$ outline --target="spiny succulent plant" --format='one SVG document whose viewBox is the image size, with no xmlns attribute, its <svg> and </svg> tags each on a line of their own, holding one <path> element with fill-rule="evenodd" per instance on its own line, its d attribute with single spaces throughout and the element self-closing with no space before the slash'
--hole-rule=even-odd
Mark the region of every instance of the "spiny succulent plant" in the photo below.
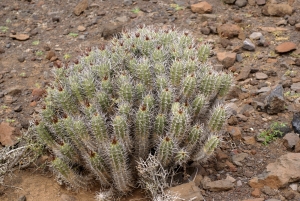
<svg viewBox="0 0 300 201">
<path fill-rule="evenodd" d="M 89 48 L 72 64 L 57 67 L 54 71 L 54 81 L 47 90 L 47 95 L 44 99 L 45 103 L 40 118 L 31 129 L 47 147 L 53 155 L 52 167 L 63 181 L 75 188 L 86 188 L 95 177 L 104 189 L 111 189 L 106 193 L 98 195 L 99 201 L 112 194 L 126 195 L 138 182 L 137 164 L 151 156 L 155 157 L 165 170 L 184 165 L 191 161 L 201 162 L 207 160 L 221 141 L 222 128 L 227 117 L 227 109 L 222 103 L 222 99 L 228 92 L 232 83 L 232 75 L 224 72 L 217 72 L 206 62 L 210 52 L 209 45 L 196 43 L 187 31 L 181 32 L 174 29 L 162 29 L 142 26 L 132 31 L 123 31 L 118 38 L 114 38 L 109 45 L 105 46 Z"/>
</svg>

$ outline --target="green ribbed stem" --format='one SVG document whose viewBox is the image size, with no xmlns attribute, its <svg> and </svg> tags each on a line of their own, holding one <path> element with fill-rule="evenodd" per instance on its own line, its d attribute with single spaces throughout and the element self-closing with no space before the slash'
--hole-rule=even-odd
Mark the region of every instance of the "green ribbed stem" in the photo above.
<svg viewBox="0 0 300 201">
<path fill-rule="evenodd" d="M 135 140 L 136 144 L 135 148 L 136 154 L 138 158 L 146 159 L 149 153 L 150 145 L 149 141 L 150 135 L 150 112 L 146 105 L 143 104 L 139 109 L 137 112 L 135 122 Z"/>
<path fill-rule="evenodd" d="M 195 124 L 189 132 L 187 139 L 186 147 L 187 151 L 192 152 L 193 152 L 196 147 L 198 143 L 201 139 L 203 133 L 203 129 L 202 126 L 201 126 L 197 124 L 196 126 Z"/>
<path fill-rule="evenodd" d="M 211 116 L 208 123 L 209 129 L 212 131 L 220 131 L 224 124 L 226 119 L 226 110 L 224 106 L 223 105 L 219 105 L 214 108 Z"/>
<path fill-rule="evenodd" d="M 132 147 L 132 142 L 129 134 L 129 130 L 127 122 L 126 117 L 122 115 L 118 115 L 114 117 L 112 125 L 113 125 L 113 129 L 114 135 L 116 138 L 120 140 L 120 143 L 124 143 L 125 146 L 127 151 L 130 151 Z"/>
<path fill-rule="evenodd" d="M 196 88 L 196 78 L 194 74 L 190 74 L 192 75 L 188 75 L 183 81 L 182 88 L 182 95 L 183 95 L 185 99 L 187 99 L 193 95 L 194 95 L 194 92 Z"/>
<path fill-rule="evenodd" d="M 180 84 L 183 77 L 184 69 L 183 63 L 178 61 L 174 61 L 170 69 L 170 80 L 173 86 L 178 87 Z"/>
<path fill-rule="evenodd" d="M 169 166 L 171 163 L 173 159 L 174 151 L 174 144 L 173 140 L 169 137 L 168 136 L 164 138 L 163 138 L 160 143 L 158 147 L 157 156 L 159 160 L 162 164 L 165 167 Z"/>
<path fill-rule="evenodd" d="M 114 138 L 111 144 L 110 143 L 109 152 L 109 157 L 111 168 L 111 169 L 113 176 L 114 184 L 117 190 L 122 193 L 126 193 L 130 191 L 131 189 L 131 184 L 132 178 L 128 166 L 126 162 L 127 160 L 127 156 L 126 152 L 122 147 L 120 143 L 115 139 Z"/>
<path fill-rule="evenodd" d="M 160 113 L 162 113 L 167 114 L 170 109 L 171 105 L 172 97 L 172 93 L 170 89 L 166 88 L 164 89 L 162 89 L 159 96 L 160 100 L 159 98 L 159 109 Z"/>
<path fill-rule="evenodd" d="M 159 137 L 163 137 L 167 129 L 166 126 L 167 120 L 165 115 L 161 113 L 156 116 L 155 123 L 155 135 L 154 137 L 156 141 L 157 139 L 158 141 Z"/>
<path fill-rule="evenodd" d="M 93 115 L 90 121 L 91 128 L 92 132 L 96 139 L 96 140 L 99 144 L 103 144 L 108 141 L 108 135 L 107 131 L 106 124 L 104 117 L 101 115 L 96 113 L 96 114 Z"/>
</svg>

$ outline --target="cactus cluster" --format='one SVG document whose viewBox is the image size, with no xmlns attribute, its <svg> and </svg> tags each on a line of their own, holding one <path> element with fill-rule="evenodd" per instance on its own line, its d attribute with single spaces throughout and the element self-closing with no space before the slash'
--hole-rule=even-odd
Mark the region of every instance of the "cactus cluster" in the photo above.
<svg viewBox="0 0 300 201">
<path fill-rule="evenodd" d="M 196 43 L 187 31 L 180 32 L 174 29 L 161 29 L 142 26 L 134 30 L 122 32 L 118 38 L 114 38 L 109 45 L 89 48 L 72 64 L 57 67 L 54 71 L 54 81 L 47 90 L 41 117 L 31 129 L 48 148 L 53 156 L 52 167 L 63 181 L 75 188 L 86 188 L 96 178 L 103 188 L 111 189 L 119 195 L 124 195 L 131 191 L 137 181 L 137 160 L 146 160 L 149 155 L 155 156 L 164 168 L 168 169 L 184 165 L 190 161 L 204 161 L 211 156 L 213 152 L 220 142 L 220 134 L 222 134 L 222 127 L 228 116 L 226 106 L 222 104 L 222 99 L 228 92 L 232 83 L 232 75 L 224 72 L 217 72 L 206 62 L 210 52 L 209 45 Z"/>
</svg>

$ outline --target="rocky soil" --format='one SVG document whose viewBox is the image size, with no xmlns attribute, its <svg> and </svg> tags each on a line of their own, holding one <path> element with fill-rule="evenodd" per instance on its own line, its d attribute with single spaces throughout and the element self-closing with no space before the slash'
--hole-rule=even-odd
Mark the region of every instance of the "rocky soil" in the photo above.
<svg viewBox="0 0 300 201">
<path fill-rule="evenodd" d="M 52 78 L 51 69 L 74 60 L 87 48 L 107 43 L 109 39 L 123 29 L 130 29 L 142 24 L 162 27 L 174 26 L 180 30 L 187 30 L 194 35 L 196 40 L 209 42 L 212 48 L 210 61 L 217 70 L 231 71 L 235 76 L 235 85 L 227 99 L 232 112 L 225 129 L 224 141 L 214 156 L 207 164 L 191 168 L 190 182 L 171 190 L 179 192 L 188 200 L 218 200 L 269 201 L 300 200 L 300 153 L 299 128 L 294 127 L 293 131 L 291 122 L 295 112 L 299 111 L 300 105 L 300 0 L 211 0 L 206 2 L 194 0 L 75 0 L 1 0 L 0 7 L 0 142 L 2 146 L 10 146 L 15 144 L 17 139 L 28 127 L 30 122 L 39 112 L 46 85 Z M 9 201 L 20 200 L 37 201 L 56 200 L 61 201 L 92 200 L 97 189 L 77 192 L 68 191 L 57 184 L 51 174 L 42 167 L 30 166 L 32 167 L 14 172 L 10 177 L 6 178 L 6 185 L 0 187 L 0 200 Z M 274 124 L 284 127 L 278 139 L 270 135 Z M 148 200 L 138 191 L 125 200 Z M 299 116 L 295 115 L 293 122 L 297 126 Z M 259 137 L 261 133 L 267 133 L 267 138 Z M 271 141 L 265 146 L 266 138 Z"/>
</svg>

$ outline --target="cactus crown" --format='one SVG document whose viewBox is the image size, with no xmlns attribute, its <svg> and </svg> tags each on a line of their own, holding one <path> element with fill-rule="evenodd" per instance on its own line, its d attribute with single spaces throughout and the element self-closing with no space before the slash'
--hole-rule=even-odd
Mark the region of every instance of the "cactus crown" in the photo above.
<svg viewBox="0 0 300 201">
<path fill-rule="evenodd" d="M 40 140 L 48 146 L 55 156 L 52 166 L 64 181 L 74 187 L 84 187 L 90 180 L 80 178 L 95 177 L 104 188 L 111 188 L 120 194 L 127 194 L 134 186 L 136 171 L 135 165 L 137 160 L 146 160 L 149 154 L 155 155 L 164 168 L 172 168 L 176 165 L 182 165 L 190 161 L 202 161 L 207 159 L 213 152 L 219 142 L 218 136 L 226 119 L 227 113 L 226 107 L 221 104 L 219 100 L 226 95 L 232 83 L 232 75 L 222 72 L 216 72 L 206 61 L 209 55 L 209 46 L 205 44 L 196 44 L 188 32 L 180 32 L 174 29 L 168 29 L 164 30 L 150 27 L 141 27 L 135 30 L 122 32 L 119 39 L 114 38 L 109 45 L 87 49 L 82 56 L 71 65 L 54 69 L 55 80 L 49 89 L 45 101 L 45 106 L 41 114 L 41 120 L 31 129 L 38 134 Z M 83 173 L 77 169 L 85 169 Z"/>
</svg>

